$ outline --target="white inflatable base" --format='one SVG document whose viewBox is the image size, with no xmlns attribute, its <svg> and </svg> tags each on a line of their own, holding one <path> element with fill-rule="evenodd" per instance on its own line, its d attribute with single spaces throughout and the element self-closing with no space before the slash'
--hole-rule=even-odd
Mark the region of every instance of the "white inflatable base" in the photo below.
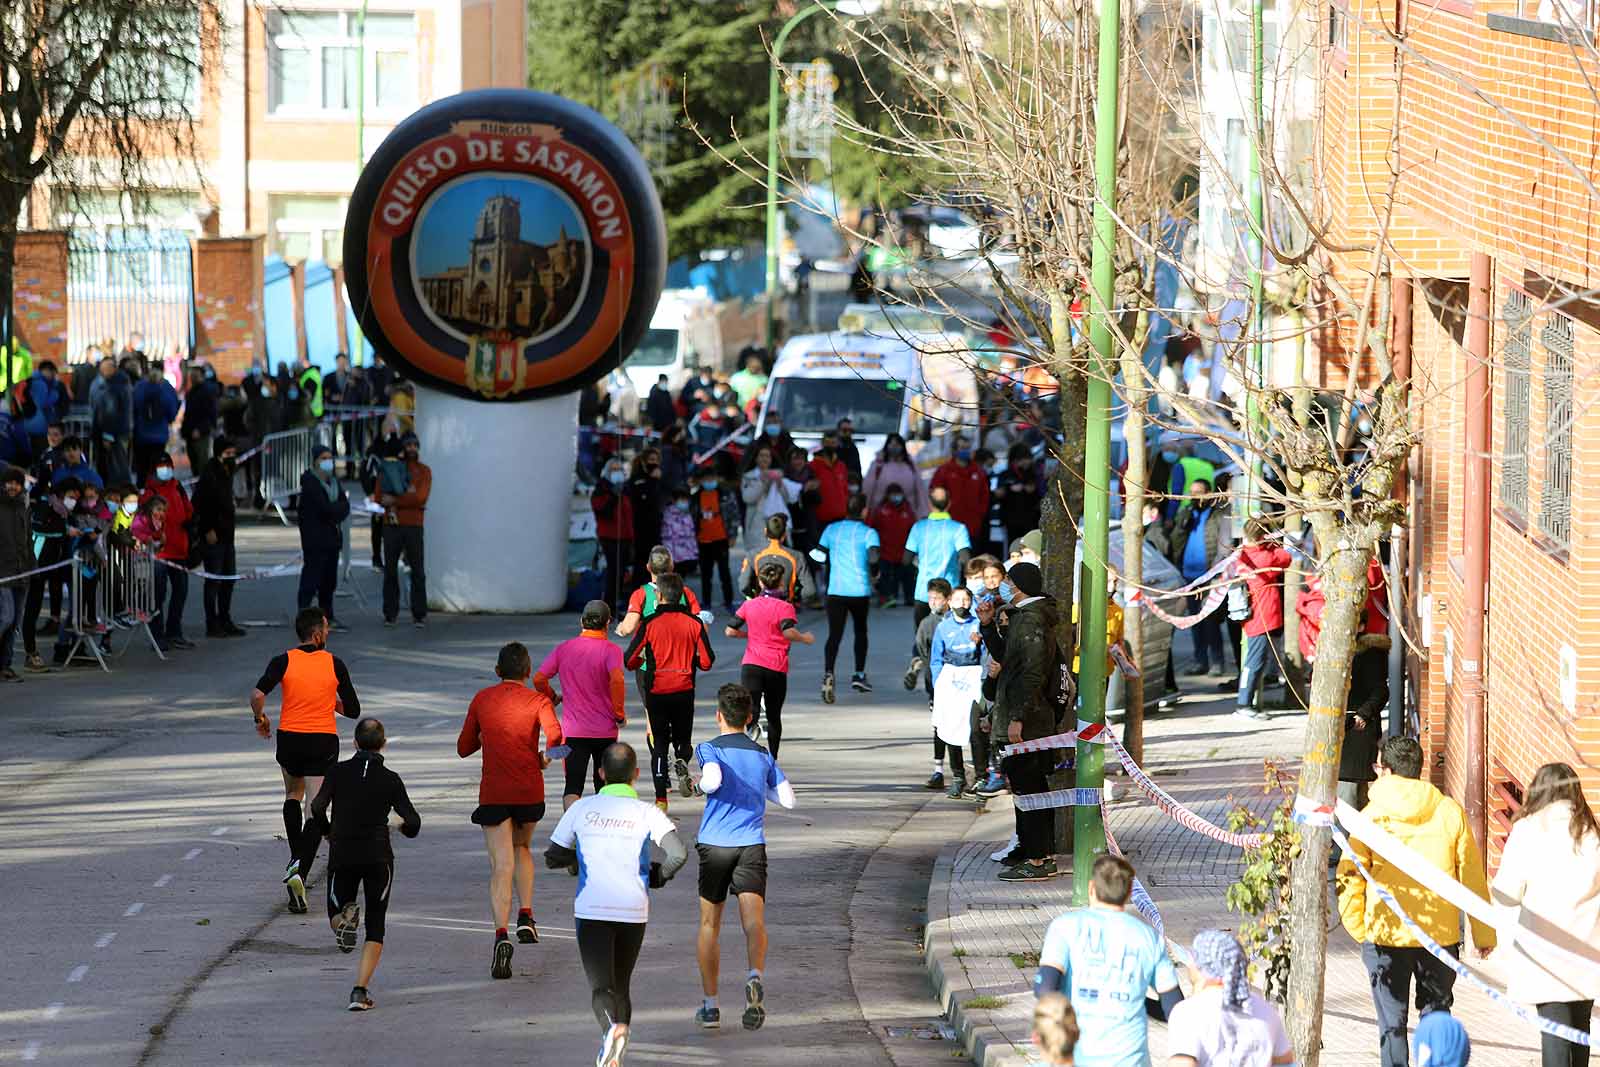
<svg viewBox="0 0 1600 1067">
<path fill-rule="evenodd" d="M 567 554 L 570 504 L 576 457 L 578 394 L 514 403 L 492 403 L 464 399 L 420 385 L 416 386 L 417 426 L 422 461 L 432 469 L 432 489 L 426 512 L 425 557 L 430 609 L 461 613 L 545 613 L 562 609 L 568 590 Z"/>
</svg>

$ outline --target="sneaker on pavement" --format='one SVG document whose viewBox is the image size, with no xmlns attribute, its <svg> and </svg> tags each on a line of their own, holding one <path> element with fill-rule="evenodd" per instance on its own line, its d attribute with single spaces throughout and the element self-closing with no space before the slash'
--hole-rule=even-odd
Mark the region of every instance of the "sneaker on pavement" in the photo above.
<svg viewBox="0 0 1600 1067">
<path fill-rule="evenodd" d="M 1237 717 L 1253 721 L 1265 721 L 1271 717 L 1263 712 L 1252 707 L 1237 707 L 1233 713 L 1235 717 Z"/>
<path fill-rule="evenodd" d="M 695 1021 L 702 1029 L 720 1029 L 720 1009 L 716 1007 L 711 1007 L 703 1004 L 696 1012 Z"/>
<path fill-rule="evenodd" d="M 760 978 L 751 976 L 747 981 L 745 990 L 746 996 L 746 1005 L 742 1018 L 743 1029 L 754 1031 L 760 1029 L 764 1023 L 766 1015 L 764 1004 L 764 988 Z"/>
<path fill-rule="evenodd" d="M 925 788 L 931 791 L 939 790 L 945 788 L 945 777 L 943 773 L 939 771 L 934 771 L 925 784 Z"/>
<path fill-rule="evenodd" d="M 921 656 L 913 658 L 907 668 L 902 680 L 904 688 L 909 691 L 915 688 L 925 662 Z"/>
<path fill-rule="evenodd" d="M 826 673 L 823 677 L 821 689 L 821 699 L 826 704 L 831 704 L 835 703 L 835 681 L 833 673 Z"/>
<path fill-rule="evenodd" d="M 1211 671 L 1209 664 L 1203 661 L 1193 661 L 1184 667 L 1180 673 L 1186 676 L 1202 676 L 1207 674 Z"/>
<path fill-rule="evenodd" d="M 168 637 L 168 643 L 173 647 L 182 650 L 191 650 L 197 647 L 195 643 L 181 636 Z"/>
<path fill-rule="evenodd" d="M 234 638 L 247 636 L 248 631 L 234 623 L 230 621 L 223 625 L 222 632 L 224 637 Z"/>
<path fill-rule="evenodd" d="M 857 673 L 852 675 L 850 684 L 853 690 L 864 693 L 869 693 L 873 691 L 870 683 L 864 673 Z"/>
<path fill-rule="evenodd" d="M 978 796 L 987 799 L 1010 792 L 1002 775 L 991 771 L 983 783 L 976 791 Z"/>
<path fill-rule="evenodd" d="M 535 944 L 540 943 L 536 924 L 531 916 L 518 916 L 516 928 L 517 940 L 524 944 Z"/>
<path fill-rule="evenodd" d="M 686 798 L 692 798 L 694 794 L 694 783 L 686 760 L 679 758 L 674 761 L 674 772 L 680 794 Z"/>
<path fill-rule="evenodd" d="M 365 987 L 355 986 L 351 992 L 347 1010 L 354 1012 L 370 1010 L 375 1007 L 375 1003 Z"/>
<path fill-rule="evenodd" d="M 608 1030 L 596 1062 L 596 1067 L 621 1067 L 628 1043 L 628 1034 L 613 1024 Z"/>
<path fill-rule="evenodd" d="M 990 860 L 994 862 L 1003 862 L 1017 850 L 1019 843 L 1017 835 L 1013 834 L 1007 844 L 1000 849 L 990 855 Z"/>
<path fill-rule="evenodd" d="M 427 624 L 424 618 L 415 618 L 413 624 L 415 629 L 425 629 Z"/>
<path fill-rule="evenodd" d="M 308 910 L 307 897 L 304 878 L 300 872 L 298 861 L 290 861 L 286 869 L 283 881 L 286 888 L 288 899 L 288 910 L 295 914 L 305 914 Z"/>
<path fill-rule="evenodd" d="M 333 920 L 333 927 L 336 943 L 341 952 L 348 953 L 355 951 L 360 915 L 360 906 L 353 902 L 345 905 Z"/>
<path fill-rule="evenodd" d="M 491 971 L 492 979 L 509 979 L 512 975 L 512 958 L 515 951 L 509 938 L 498 938 L 494 946 Z"/>
<path fill-rule="evenodd" d="M 1042 881 L 1055 877 L 1058 873 L 1053 857 L 1040 861 L 1026 861 L 1002 869 L 998 875 L 999 880 L 1012 881 Z"/>
<path fill-rule="evenodd" d="M 966 784 L 964 778 L 958 777 L 952 783 L 946 794 L 949 799 L 961 800 L 966 791 Z"/>
<path fill-rule="evenodd" d="M 26 670 L 32 672 L 46 672 L 51 669 L 40 656 L 36 654 L 31 654 L 26 657 L 25 664 Z"/>
<path fill-rule="evenodd" d="M 668 813 L 668 799 L 664 798 L 657 798 L 654 803 L 657 808 L 664 813 Z"/>
</svg>

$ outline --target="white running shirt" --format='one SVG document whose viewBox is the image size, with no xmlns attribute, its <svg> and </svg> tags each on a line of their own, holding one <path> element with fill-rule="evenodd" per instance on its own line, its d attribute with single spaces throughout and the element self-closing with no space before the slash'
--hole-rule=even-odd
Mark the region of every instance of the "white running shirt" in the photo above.
<svg viewBox="0 0 1600 1067">
<path fill-rule="evenodd" d="M 640 800 L 628 786 L 606 786 L 600 794 L 582 798 L 565 812 L 551 836 L 552 843 L 576 851 L 580 868 L 573 915 L 580 919 L 642 924 L 648 920 L 648 883 L 651 843 L 659 843 L 676 828 L 666 814 L 652 804 Z"/>
</svg>

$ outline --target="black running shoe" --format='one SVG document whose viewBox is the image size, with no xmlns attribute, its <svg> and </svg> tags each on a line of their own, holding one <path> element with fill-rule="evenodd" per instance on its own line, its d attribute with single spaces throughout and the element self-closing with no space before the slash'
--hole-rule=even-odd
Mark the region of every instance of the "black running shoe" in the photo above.
<svg viewBox="0 0 1600 1067">
<path fill-rule="evenodd" d="M 833 673 L 826 673 L 823 678 L 821 689 L 821 698 L 824 703 L 830 705 L 835 703 L 835 681 Z"/>
<path fill-rule="evenodd" d="M 912 659 L 902 679 L 904 688 L 909 691 L 915 688 L 925 663 L 923 657 L 917 656 Z"/>
<path fill-rule="evenodd" d="M 520 943 L 527 944 L 539 944 L 539 939 L 536 924 L 531 916 L 519 916 L 516 928 L 517 938 Z"/>
<path fill-rule="evenodd" d="M 512 959 L 514 951 L 513 945 L 508 938 L 496 940 L 494 948 L 491 975 L 494 979 L 509 979 L 512 975 Z"/>
<path fill-rule="evenodd" d="M 674 760 L 674 773 L 676 777 L 679 793 L 686 798 L 692 798 L 695 792 L 694 783 L 690 773 L 687 761 L 681 758 Z"/>
<path fill-rule="evenodd" d="M 864 673 L 858 673 L 852 675 L 850 684 L 853 690 L 864 693 L 869 693 L 873 691 L 870 683 Z"/>
<path fill-rule="evenodd" d="M 720 1008 L 703 1005 L 696 1011 L 695 1022 L 703 1029 L 720 1029 Z"/>
<path fill-rule="evenodd" d="M 339 914 L 333 918 L 332 924 L 337 945 L 341 952 L 348 953 L 355 951 L 360 917 L 360 906 L 355 903 L 345 904 Z"/>
<path fill-rule="evenodd" d="M 375 1006 L 375 1002 L 371 997 L 365 987 L 355 986 L 351 992 L 347 1010 L 353 1012 L 370 1010 Z"/>
<path fill-rule="evenodd" d="M 764 990 L 760 977 L 750 977 L 746 985 L 746 1005 L 742 1018 L 743 1029 L 754 1031 L 760 1029 L 766 1019 L 766 1012 L 764 1006 Z"/>
</svg>

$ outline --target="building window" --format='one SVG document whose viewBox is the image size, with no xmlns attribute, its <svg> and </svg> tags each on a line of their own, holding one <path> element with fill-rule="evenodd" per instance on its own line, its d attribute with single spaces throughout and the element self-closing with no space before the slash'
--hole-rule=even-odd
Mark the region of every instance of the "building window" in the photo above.
<svg viewBox="0 0 1600 1067">
<path fill-rule="evenodd" d="M 1572 433 L 1574 372 L 1574 325 L 1570 318 L 1559 313 L 1552 313 L 1540 334 L 1545 353 L 1544 382 L 1545 420 L 1545 461 L 1538 528 L 1563 551 L 1570 545 L 1571 516 Z"/>
<path fill-rule="evenodd" d="M 1596 14 L 1595 5 L 1589 0 L 1521 0 L 1519 7 L 1519 17 L 1558 25 L 1570 30 L 1591 31 L 1595 28 Z"/>
<path fill-rule="evenodd" d="M 363 96 L 368 114 L 398 116 L 413 110 L 417 101 L 416 67 L 418 49 L 414 15 L 370 12 L 363 19 L 359 12 L 299 12 L 274 10 L 267 14 L 268 58 L 268 107 L 271 114 L 354 114 Z"/>
<path fill-rule="evenodd" d="M 1342 53 L 1348 51 L 1347 38 L 1348 10 L 1339 3 L 1330 2 L 1328 6 L 1328 32 L 1326 44 L 1329 50 Z"/>
<path fill-rule="evenodd" d="M 1500 495 L 1501 506 L 1518 521 L 1525 523 L 1529 512 L 1528 490 L 1529 486 L 1528 429 L 1531 407 L 1531 308 L 1529 296 L 1512 289 L 1503 308 L 1507 334 L 1503 349 L 1506 383 L 1504 407 L 1504 440 Z"/>
<path fill-rule="evenodd" d="M 290 262 L 321 260 L 335 267 L 342 262 L 343 233 L 348 202 L 346 197 L 334 195 L 269 195 L 269 216 L 270 226 L 269 251 Z"/>
</svg>

